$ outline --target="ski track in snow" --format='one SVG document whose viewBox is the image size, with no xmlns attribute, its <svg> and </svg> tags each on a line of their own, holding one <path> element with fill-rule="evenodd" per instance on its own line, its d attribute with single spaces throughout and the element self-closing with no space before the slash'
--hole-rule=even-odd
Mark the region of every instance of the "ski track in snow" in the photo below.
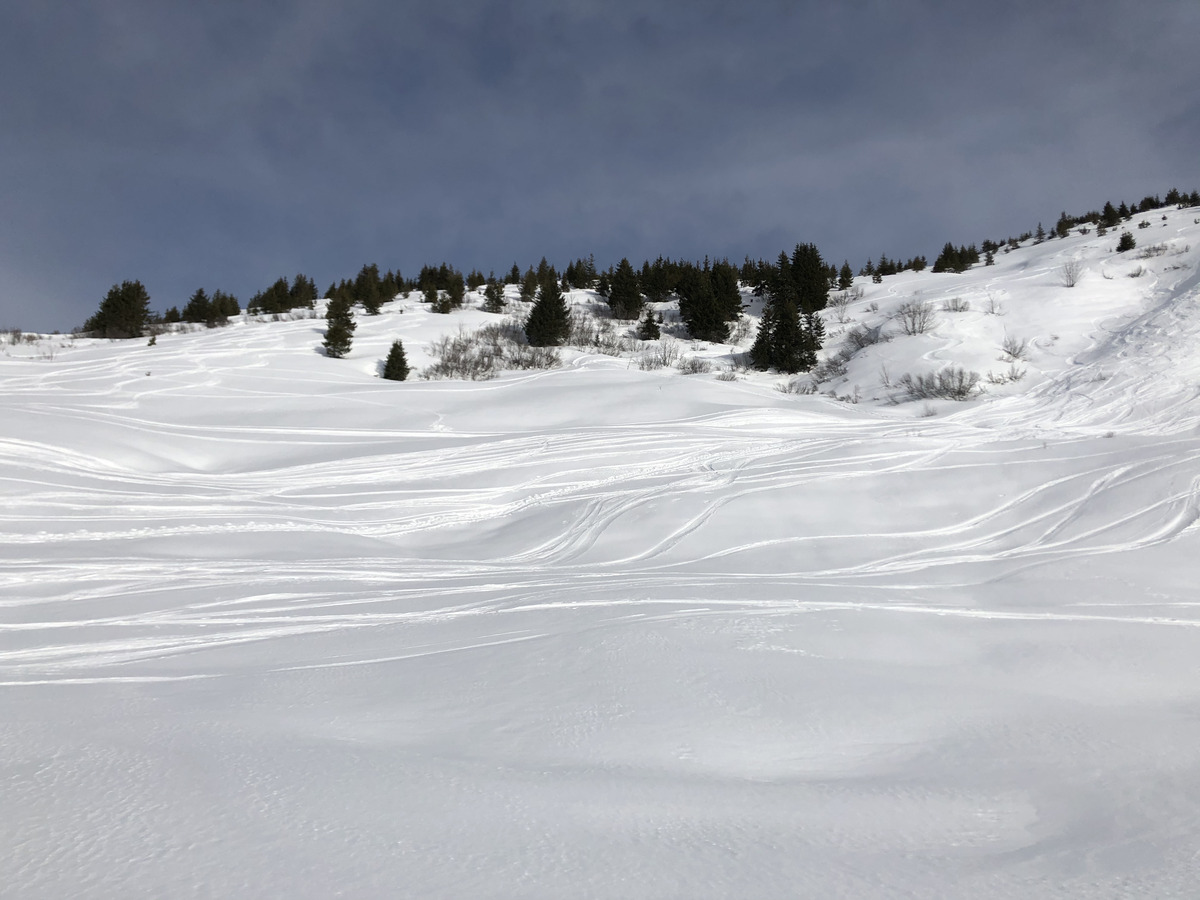
<svg viewBox="0 0 1200 900">
<path fill-rule="evenodd" d="M 1026 296 L 1041 304 L 1064 259 L 1082 259 L 1086 273 L 1061 321 L 1031 335 L 1030 384 L 926 419 L 886 406 L 780 396 L 766 383 L 710 384 L 631 371 L 626 361 L 580 356 L 562 370 L 511 375 L 495 382 L 392 385 L 370 380 L 369 351 L 356 369 L 316 356 L 320 322 L 299 321 L 161 338 L 158 348 L 83 343 L 51 361 L 6 361 L 0 449 L 0 684 L 6 823 L 0 826 L 1 875 L 14 896 L 687 896 L 1191 896 L 1200 875 L 1195 839 L 1200 803 L 1200 595 L 1194 590 L 1200 495 L 1200 299 L 1194 228 L 1182 223 L 1137 282 L 1092 239 L 1055 242 L 962 276 L 899 276 L 859 303 L 970 297 L 974 308 L 911 340 L 913 371 L 958 361 L 1001 327 L 1037 329 L 1044 310 L 1016 319 Z M 386 331 L 365 320 L 355 346 L 419 340 L 431 319 L 410 304 Z M 1004 326 L 979 311 L 984 295 L 1009 305 Z M 871 349 L 894 362 L 902 342 Z"/>
</svg>

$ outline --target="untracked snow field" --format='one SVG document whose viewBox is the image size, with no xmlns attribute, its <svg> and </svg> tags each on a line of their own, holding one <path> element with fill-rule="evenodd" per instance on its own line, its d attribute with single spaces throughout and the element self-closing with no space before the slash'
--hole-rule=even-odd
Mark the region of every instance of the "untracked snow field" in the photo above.
<svg viewBox="0 0 1200 900">
<path fill-rule="evenodd" d="M 1200 870 L 1200 209 L 1146 213 L 1135 251 L 1115 254 L 1116 232 L 1028 245 L 963 274 L 904 273 L 864 287 L 839 321 L 827 313 L 830 354 L 856 324 L 894 336 L 858 352 L 814 395 L 776 391 L 785 376 L 642 371 L 631 358 L 564 350 L 562 367 L 477 382 L 380 380 L 377 366 L 396 337 L 419 370 L 436 335 L 497 320 L 476 307 L 437 317 L 412 296 L 363 317 L 347 360 L 322 356 L 322 320 L 236 321 L 224 328 L 121 342 L 45 337 L 0 347 L 0 895 L 9 898 L 253 897 L 602 898 L 1197 897 Z M 994 374 L 968 402 L 907 400 L 898 379 L 948 365 Z M 901 335 L 892 313 L 912 300 L 931 303 L 936 319 L 925 334 Z M 679 348 L 728 368 L 736 348 L 679 341 Z M 1024 341 L 1023 360 L 998 360 L 1006 337 Z M 1061 279 L 1069 261 L 1082 272 L 1071 289 Z"/>
</svg>

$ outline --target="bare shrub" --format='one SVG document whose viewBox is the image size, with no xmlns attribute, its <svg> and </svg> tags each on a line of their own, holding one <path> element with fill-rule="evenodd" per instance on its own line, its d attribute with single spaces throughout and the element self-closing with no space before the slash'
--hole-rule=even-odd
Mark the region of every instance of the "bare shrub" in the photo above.
<svg viewBox="0 0 1200 900">
<path fill-rule="evenodd" d="M 428 349 L 436 361 L 420 373 L 425 380 L 441 379 L 488 380 L 507 369 L 538 369 L 556 367 L 562 360 L 554 347 L 530 347 L 524 339 L 523 331 L 515 320 L 505 320 L 472 332 L 461 329 L 456 335 L 440 337 Z"/>
<path fill-rule="evenodd" d="M 572 311 L 570 330 L 565 343 L 578 348 L 611 356 L 619 356 L 634 349 L 634 342 L 623 329 L 618 329 L 610 319 L 597 319 L 593 314 L 577 309 Z"/>
<path fill-rule="evenodd" d="M 879 310 L 879 305 L 877 301 L 872 301 L 868 306 L 868 311 L 876 314 Z"/>
<path fill-rule="evenodd" d="M 998 375 L 989 371 L 987 375 L 987 382 L 994 385 L 1001 385 L 1018 382 L 1024 378 L 1026 374 L 1026 369 L 1013 362 L 1007 371 Z"/>
<path fill-rule="evenodd" d="M 731 324 L 728 343 L 732 345 L 739 345 L 745 341 L 751 332 L 752 326 L 750 320 L 744 316 L 739 315 L 737 319 Z"/>
<path fill-rule="evenodd" d="M 680 360 L 677 366 L 678 371 L 683 375 L 706 374 L 712 371 L 713 365 L 707 360 L 693 356 L 688 356 Z"/>
<path fill-rule="evenodd" d="M 815 383 L 821 383 L 845 376 L 846 372 L 846 363 L 853 354 L 843 350 L 831 356 L 814 367 L 809 374 Z"/>
<path fill-rule="evenodd" d="M 1140 277 L 1144 274 L 1145 270 L 1142 266 L 1138 266 L 1128 274 L 1128 277 L 1136 279 Z"/>
<path fill-rule="evenodd" d="M 831 296 L 828 303 L 828 307 L 833 313 L 835 320 L 838 324 L 845 324 L 848 320 L 848 309 L 850 302 L 849 291 L 843 291 Z"/>
<path fill-rule="evenodd" d="M 964 313 L 970 311 L 970 303 L 964 300 L 960 297 L 954 297 L 943 302 L 942 307 L 943 311 L 949 313 Z"/>
<path fill-rule="evenodd" d="M 724 369 L 717 373 L 714 380 L 725 382 L 732 382 L 738 380 L 737 373 L 732 369 Z"/>
<path fill-rule="evenodd" d="M 936 321 L 935 313 L 931 305 L 923 301 L 913 300 L 904 303 L 898 308 L 895 317 L 899 322 L 902 330 L 906 335 L 916 335 L 925 333 L 933 327 Z"/>
<path fill-rule="evenodd" d="M 561 357 L 557 348 L 548 346 L 533 347 L 527 344 L 512 344 L 506 350 L 504 357 L 505 368 L 525 370 L 534 369 L 547 369 L 557 367 L 561 362 Z"/>
<path fill-rule="evenodd" d="M 578 309 L 573 309 L 571 313 L 569 333 L 566 342 L 571 347 L 586 348 L 594 345 L 599 335 L 599 324 L 597 319 L 583 311 Z"/>
<path fill-rule="evenodd" d="M 900 378 L 898 383 L 900 387 L 904 388 L 909 400 L 926 399 L 966 400 L 977 390 L 980 379 L 979 373 L 952 366 L 935 373 L 914 376 L 907 373 Z"/>
<path fill-rule="evenodd" d="M 858 326 L 849 330 L 846 334 L 844 340 L 845 346 L 855 352 L 871 345 L 888 342 L 891 338 L 883 332 L 883 325 L 872 327 Z"/>
<path fill-rule="evenodd" d="M 784 382 L 780 382 L 776 384 L 775 389 L 780 392 L 786 394 L 793 394 L 806 395 L 815 394 L 817 390 L 817 386 L 810 378 L 804 377 L 797 377 Z"/>
<path fill-rule="evenodd" d="M 664 336 L 658 342 L 645 345 L 638 358 L 638 368 L 644 371 L 654 370 L 673 366 L 679 360 L 680 352 L 676 341 L 672 338 Z"/>
<path fill-rule="evenodd" d="M 1138 259 L 1145 259 L 1158 257 L 1166 254 L 1168 249 L 1166 243 L 1151 245 L 1143 248 L 1138 255 Z"/>
<path fill-rule="evenodd" d="M 423 379 L 435 379 L 452 378 L 468 380 L 487 380 L 495 377 L 502 370 L 502 357 L 491 342 L 481 340 L 478 335 L 460 331 L 457 335 L 441 337 L 430 345 L 429 351 L 436 361 L 420 373 Z"/>
<path fill-rule="evenodd" d="M 1002 354 L 1001 359 L 1004 361 L 1013 362 L 1027 359 L 1028 349 L 1028 339 L 1020 339 L 1006 334 L 1000 348 Z"/>
<path fill-rule="evenodd" d="M 1082 270 L 1080 262 L 1076 260 L 1072 260 L 1063 264 L 1060 270 L 1060 280 L 1063 286 L 1070 288 L 1076 286 L 1081 276 Z"/>
</svg>

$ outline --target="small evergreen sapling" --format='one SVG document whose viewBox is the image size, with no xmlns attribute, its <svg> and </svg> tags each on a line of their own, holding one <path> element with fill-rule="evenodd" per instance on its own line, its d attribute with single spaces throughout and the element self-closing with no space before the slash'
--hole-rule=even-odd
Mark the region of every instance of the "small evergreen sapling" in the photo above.
<svg viewBox="0 0 1200 900">
<path fill-rule="evenodd" d="M 1134 249 L 1137 245 L 1133 235 L 1127 231 L 1123 231 L 1120 237 L 1116 248 L 1117 252 L 1123 252 Z"/>
<path fill-rule="evenodd" d="M 505 307 L 503 286 L 493 275 L 488 278 L 484 291 L 484 300 L 483 307 L 484 311 L 495 314 L 503 313 Z"/>
<path fill-rule="evenodd" d="M 397 339 L 392 344 L 384 365 L 382 377 L 389 380 L 402 381 L 406 380 L 410 371 L 406 358 L 402 342 Z"/>
<path fill-rule="evenodd" d="M 653 311 L 648 309 L 644 318 L 639 325 L 637 335 L 640 340 L 646 341 L 659 340 L 661 336 L 661 314 L 657 317 Z"/>
</svg>

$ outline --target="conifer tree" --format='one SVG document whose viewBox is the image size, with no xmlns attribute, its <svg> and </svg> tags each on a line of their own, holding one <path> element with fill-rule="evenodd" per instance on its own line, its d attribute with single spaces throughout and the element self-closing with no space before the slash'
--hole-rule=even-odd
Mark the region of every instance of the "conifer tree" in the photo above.
<svg viewBox="0 0 1200 900">
<path fill-rule="evenodd" d="M 113 286 L 103 300 L 98 310 L 83 326 L 84 330 L 106 338 L 128 338 L 141 336 L 148 322 L 150 314 L 149 306 L 150 298 L 145 288 L 139 280 L 123 282 Z"/>
<path fill-rule="evenodd" d="M 464 301 L 466 288 L 461 273 L 454 272 L 449 279 L 445 288 L 447 300 L 450 308 L 457 309 L 462 307 Z"/>
<path fill-rule="evenodd" d="M 531 266 L 522 278 L 520 292 L 520 299 L 527 302 L 532 301 L 536 298 L 539 285 L 539 281 L 536 273 Z"/>
<path fill-rule="evenodd" d="M 239 315 L 241 311 L 237 298 L 220 290 L 215 290 L 210 299 L 210 303 L 214 324 L 221 325 L 227 324 L 229 318 Z"/>
<path fill-rule="evenodd" d="M 484 291 L 484 299 L 483 308 L 486 312 L 498 314 L 504 312 L 504 293 L 503 286 L 495 277 L 493 272 L 487 280 Z"/>
<path fill-rule="evenodd" d="M 313 308 L 317 297 L 316 283 L 302 273 L 297 273 L 288 292 L 289 308 Z"/>
<path fill-rule="evenodd" d="M 377 265 L 371 264 L 362 266 L 356 278 L 354 284 L 354 296 L 357 302 L 361 303 L 366 313 L 373 316 L 380 314 L 383 297 L 380 290 L 380 278 Z"/>
<path fill-rule="evenodd" d="M 853 284 L 853 273 L 848 261 L 844 261 L 843 265 L 839 271 L 837 284 L 838 290 L 843 291 L 850 289 Z"/>
<path fill-rule="evenodd" d="M 659 340 L 661 337 L 661 315 L 656 316 L 652 309 L 647 309 L 644 317 L 641 321 L 638 328 L 637 335 L 639 339 L 644 341 Z"/>
<path fill-rule="evenodd" d="M 556 278 L 549 278 L 538 288 L 538 296 L 525 324 L 526 337 L 531 346 L 554 346 L 562 344 L 570 334 L 570 316 L 560 287 Z"/>
<path fill-rule="evenodd" d="M 791 269 L 798 311 L 805 313 L 815 312 L 825 308 L 828 302 L 829 284 L 827 269 L 819 251 L 813 243 L 796 245 L 791 261 Z"/>
<path fill-rule="evenodd" d="M 402 342 L 397 339 L 392 344 L 384 365 L 382 376 L 384 379 L 400 381 L 406 380 L 410 372 Z"/>
<path fill-rule="evenodd" d="M 203 288 L 199 288 L 189 299 L 188 303 L 184 307 L 181 314 L 183 321 L 196 324 L 213 324 L 213 311 L 211 302 Z"/>
<path fill-rule="evenodd" d="M 350 352 L 353 336 L 356 326 L 353 317 L 350 298 L 343 292 L 338 291 L 338 296 L 329 301 L 326 316 L 327 325 L 323 345 L 327 356 L 333 358 L 343 358 Z"/>
<path fill-rule="evenodd" d="M 643 302 L 636 273 L 627 258 L 622 258 L 611 278 L 609 287 L 608 302 L 615 319 L 632 320 L 639 318 L 643 307 Z"/>
<path fill-rule="evenodd" d="M 821 298 L 812 296 L 814 288 L 808 281 L 815 247 L 805 244 L 806 249 L 793 256 L 800 267 L 799 277 L 786 253 L 781 253 L 768 287 L 769 296 L 764 308 L 757 337 L 750 351 L 751 364 L 758 369 L 775 369 L 782 372 L 793 373 L 811 368 L 816 361 L 815 350 L 819 345 L 820 337 L 813 332 L 813 323 L 820 322 L 815 309 L 806 311 L 807 330 L 802 324 L 799 306 L 802 297 L 798 282 L 803 283 L 809 302 L 815 302 Z M 828 281 L 821 264 L 821 279 L 824 293 L 828 291 Z"/>
<path fill-rule="evenodd" d="M 394 273 L 389 269 L 380 283 L 380 293 L 382 302 L 391 302 L 400 292 L 399 281 Z"/>
</svg>

